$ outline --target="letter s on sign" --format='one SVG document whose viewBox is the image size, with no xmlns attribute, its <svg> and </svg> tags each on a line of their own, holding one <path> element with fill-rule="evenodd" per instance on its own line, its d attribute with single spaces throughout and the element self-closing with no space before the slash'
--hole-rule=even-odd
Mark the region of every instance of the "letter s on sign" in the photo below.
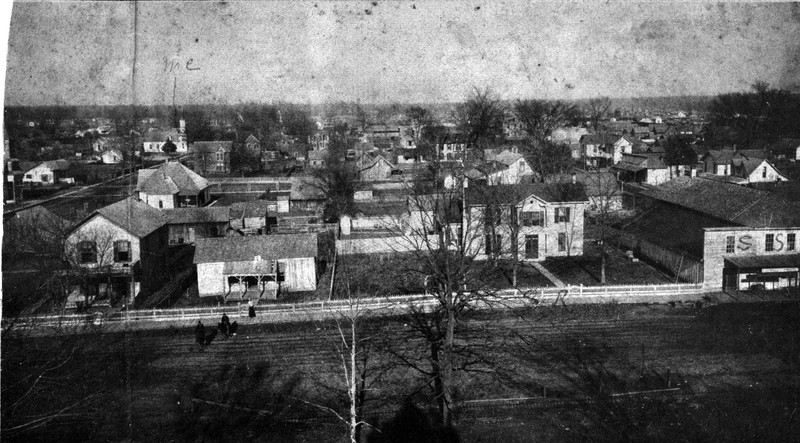
<svg viewBox="0 0 800 443">
<path fill-rule="evenodd" d="M 752 237 L 749 235 L 744 235 L 740 237 L 739 238 L 739 242 L 738 249 L 744 251 L 749 250 L 752 245 Z"/>
<path fill-rule="evenodd" d="M 784 233 L 778 233 L 775 235 L 774 246 L 774 251 L 782 251 L 785 245 L 781 238 L 782 238 L 783 234 Z"/>
</svg>

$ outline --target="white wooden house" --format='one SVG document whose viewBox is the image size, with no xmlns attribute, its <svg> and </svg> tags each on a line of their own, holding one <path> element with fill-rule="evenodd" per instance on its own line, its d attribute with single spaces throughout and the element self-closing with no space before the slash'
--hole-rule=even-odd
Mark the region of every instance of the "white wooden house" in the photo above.
<svg viewBox="0 0 800 443">
<path fill-rule="evenodd" d="M 68 235 L 65 242 L 65 255 L 70 263 L 77 282 L 68 297 L 68 308 L 79 304 L 101 300 L 111 304 L 121 303 L 130 304 L 139 293 L 148 294 L 157 291 L 168 278 L 166 262 L 168 239 L 167 218 L 157 210 L 131 197 L 95 211 L 75 226 Z"/>
<path fill-rule="evenodd" d="M 200 297 L 213 296 L 222 296 L 228 299 L 272 299 L 282 292 L 311 291 L 316 289 L 318 276 L 317 272 L 318 238 L 317 234 L 275 234 L 234 237 L 198 239 L 194 260 L 197 267 L 198 289 Z"/>
<path fill-rule="evenodd" d="M 71 165 L 67 160 L 52 160 L 43 162 L 24 172 L 22 183 L 45 185 L 53 185 L 62 182 L 74 182 L 74 179 L 69 178 L 69 172 Z"/>
<path fill-rule="evenodd" d="M 491 257 L 511 257 L 516 247 L 519 259 L 538 260 L 554 256 L 577 256 L 583 254 L 584 232 L 584 212 L 589 202 L 582 185 L 569 183 L 561 184 L 532 183 L 528 184 L 504 186 L 471 186 L 466 189 L 466 207 L 462 224 L 465 248 L 479 260 Z M 512 241 L 516 234 L 516 242 Z"/>
<path fill-rule="evenodd" d="M 210 200 L 210 184 L 207 180 L 178 162 L 166 162 L 156 169 L 142 169 L 138 171 L 136 192 L 139 199 L 155 208 L 162 209 L 169 209 L 181 207 L 202 207 Z"/>
</svg>

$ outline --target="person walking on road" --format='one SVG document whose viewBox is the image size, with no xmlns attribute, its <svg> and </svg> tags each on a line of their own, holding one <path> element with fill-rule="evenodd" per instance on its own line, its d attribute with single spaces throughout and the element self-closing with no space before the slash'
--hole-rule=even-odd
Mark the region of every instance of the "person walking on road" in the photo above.
<svg viewBox="0 0 800 443">
<path fill-rule="evenodd" d="M 251 319 L 255 317 L 256 315 L 254 307 L 254 304 L 252 300 L 249 300 L 248 303 L 248 314 Z"/>
<path fill-rule="evenodd" d="M 200 346 L 203 346 L 205 341 L 205 328 L 201 321 L 199 319 L 195 328 L 195 332 L 196 340 Z"/>
</svg>

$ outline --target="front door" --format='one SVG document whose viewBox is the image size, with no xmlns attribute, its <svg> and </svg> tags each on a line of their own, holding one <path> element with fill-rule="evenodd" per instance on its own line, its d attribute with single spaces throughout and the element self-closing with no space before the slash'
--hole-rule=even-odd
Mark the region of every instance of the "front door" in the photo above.
<svg viewBox="0 0 800 443">
<path fill-rule="evenodd" d="M 538 255 L 539 247 L 539 242 L 538 235 L 525 235 L 525 259 L 535 259 L 539 258 L 539 253 Z"/>
</svg>

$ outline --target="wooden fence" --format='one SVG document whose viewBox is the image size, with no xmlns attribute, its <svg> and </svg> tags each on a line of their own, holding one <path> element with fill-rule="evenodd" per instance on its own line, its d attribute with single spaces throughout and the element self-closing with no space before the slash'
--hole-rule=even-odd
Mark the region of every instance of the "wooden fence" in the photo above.
<svg viewBox="0 0 800 443">
<path fill-rule="evenodd" d="M 628 232 L 618 230 L 613 232 L 617 237 L 621 246 L 634 251 L 634 254 L 642 256 L 668 270 L 681 281 L 693 283 L 703 283 L 703 264 L 699 259 L 682 251 L 677 251 L 656 244 L 646 240 L 635 234 Z"/>
<path fill-rule="evenodd" d="M 691 302 L 702 299 L 703 291 L 702 284 L 670 284 L 664 285 L 584 286 L 578 286 L 507 289 L 494 293 L 475 293 L 467 295 L 476 309 L 495 308 L 510 308 L 542 304 L 644 303 Z M 341 300 L 295 303 L 278 303 L 255 306 L 256 316 L 269 322 L 290 322 L 332 319 L 355 306 L 366 315 L 383 315 L 402 314 L 412 308 L 430 312 L 438 303 L 438 299 L 428 294 L 412 294 L 358 299 L 355 303 L 348 300 Z M 220 318 L 223 312 L 232 316 L 247 317 L 248 306 L 244 303 L 234 306 L 224 306 L 116 311 L 108 313 L 70 314 L 50 316 L 33 316 L 14 319 L 18 326 L 47 327 L 73 325 L 151 321 L 156 322 L 172 321 L 179 322 Z"/>
</svg>

